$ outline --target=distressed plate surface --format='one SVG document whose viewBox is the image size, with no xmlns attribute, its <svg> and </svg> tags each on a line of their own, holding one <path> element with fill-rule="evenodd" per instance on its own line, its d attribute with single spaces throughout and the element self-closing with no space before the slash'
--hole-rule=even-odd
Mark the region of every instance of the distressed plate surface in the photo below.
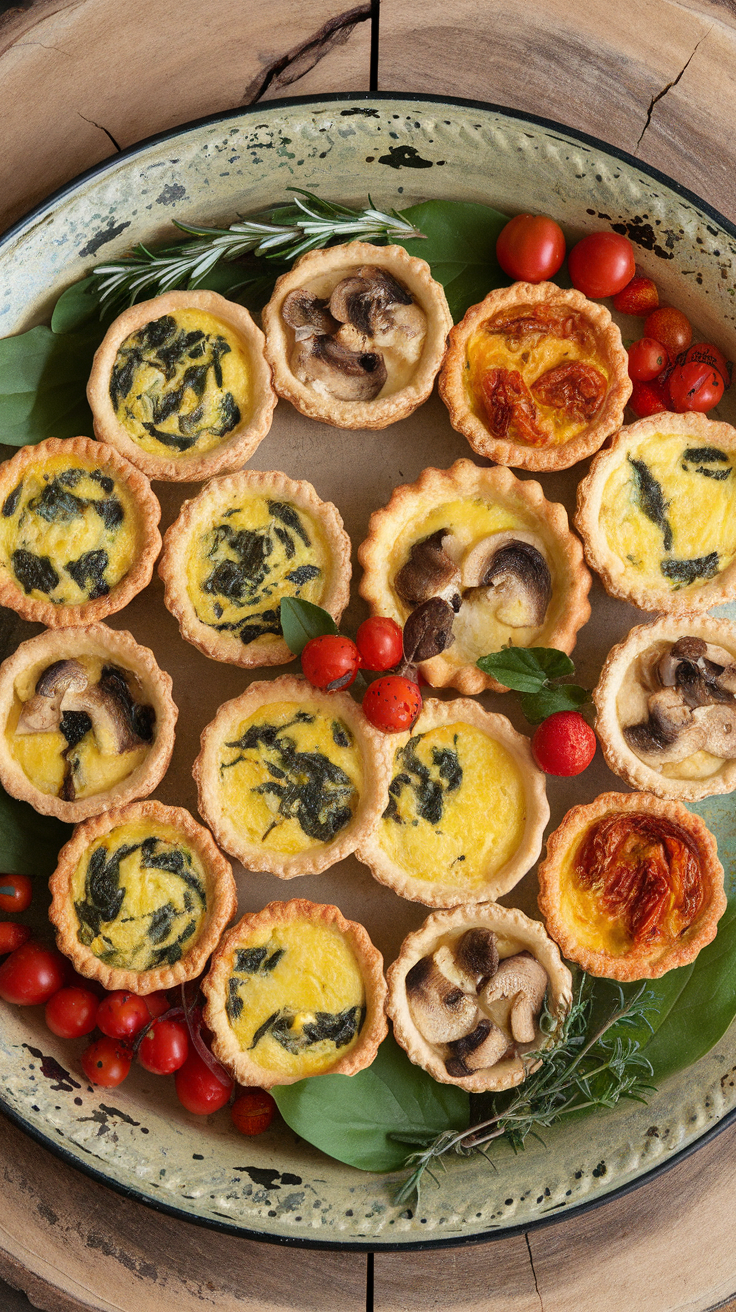
<svg viewBox="0 0 736 1312">
<path fill-rule="evenodd" d="M 171 236 L 171 219 L 217 224 L 284 198 L 290 184 L 333 198 L 399 208 L 432 197 L 480 201 L 509 212 L 527 209 L 551 212 L 573 237 L 619 220 L 639 246 L 639 264 L 658 281 L 663 301 L 675 303 L 732 358 L 736 353 L 731 272 L 736 254 L 735 230 L 696 198 L 612 151 L 555 126 L 487 107 L 415 97 L 346 97 L 276 104 L 207 121 L 135 148 L 74 183 L 6 235 L 0 245 L 0 335 L 18 332 L 46 318 L 56 295 L 96 260 L 120 254 L 137 241 L 155 242 Z M 426 1187 L 418 1214 L 393 1204 L 396 1176 L 369 1175 L 339 1164 L 299 1141 L 283 1126 L 252 1142 L 236 1135 L 225 1113 L 205 1120 L 188 1115 L 176 1101 L 173 1083 L 136 1068 L 124 1085 L 108 1093 L 88 1087 L 75 1071 L 78 1046 L 53 1038 L 38 1011 L 0 1006 L 1 1104 L 15 1120 L 73 1162 L 137 1197 L 189 1219 L 276 1241 L 377 1247 L 489 1237 L 598 1199 L 667 1163 L 736 1110 L 736 1027 L 697 1065 L 667 1081 L 646 1107 L 633 1104 L 550 1131 L 518 1157 L 500 1146 L 494 1173 L 482 1159 L 453 1159 L 438 1188 Z M 413 416 L 383 433 L 347 433 L 304 419 L 280 401 L 272 431 L 249 464 L 308 479 L 340 508 L 355 547 L 363 539 L 370 510 L 385 503 L 396 483 L 413 480 L 426 465 L 446 466 L 471 452 L 435 396 Z M 233 667 L 215 665 L 182 641 L 156 581 L 113 622 L 153 648 L 174 679 L 174 695 L 182 713 L 173 764 L 156 797 L 197 810 L 191 771 L 200 732 L 222 701 L 241 692 L 248 676 Z M 269 900 L 296 895 L 338 904 L 345 914 L 364 923 L 389 962 L 427 912 L 374 883 L 365 867 L 353 859 L 287 889 L 273 877 L 238 871 L 241 911 L 260 908 Z M 592 620 L 583 631 L 575 654 L 580 681 L 592 687 L 609 647 L 644 617 L 632 607 L 609 598 L 594 585 Z M 598 759 L 581 779 L 548 781 L 553 827 L 568 808 L 609 788 L 624 789 Z M 736 817 L 731 797 L 706 800 L 694 807 L 715 832 L 731 889 L 736 858 Z M 587 461 L 564 473 L 540 477 L 546 496 L 572 507 Z M 36 629 L 3 611 L 0 635 L 3 656 Z M 157 484 L 167 525 L 194 488 Z M 502 901 L 533 913 L 537 882 L 533 871 Z M 515 696 L 481 698 L 526 731 Z M 364 616 L 355 599 L 345 621 L 349 632 Z M 718 416 L 735 418 L 730 393 Z"/>
</svg>

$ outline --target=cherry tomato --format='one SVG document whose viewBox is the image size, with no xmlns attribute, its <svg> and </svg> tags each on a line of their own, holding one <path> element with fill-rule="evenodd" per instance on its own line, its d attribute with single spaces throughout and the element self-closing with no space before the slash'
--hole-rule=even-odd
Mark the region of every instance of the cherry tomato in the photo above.
<svg viewBox="0 0 736 1312">
<path fill-rule="evenodd" d="M 0 955 L 5 955 L 12 952 L 30 939 L 32 931 L 29 927 L 13 922 L 0 922 Z"/>
<path fill-rule="evenodd" d="M 162 1015 L 167 1011 L 171 1009 L 171 1003 L 166 992 L 162 990 L 143 996 L 143 1000 L 151 1017 L 158 1017 Z"/>
<path fill-rule="evenodd" d="M 65 982 L 67 961 L 60 953 L 31 939 L 15 949 L 0 966 L 0 995 L 5 1001 L 18 1005 L 43 1005 Z"/>
<path fill-rule="evenodd" d="M 667 348 L 671 362 L 675 360 L 678 354 L 688 348 L 692 340 L 692 328 L 685 314 L 673 307 L 663 305 L 645 319 L 645 336 L 653 338 Z"/>
<path fill-rule="evenodd" d="M 96 1020 L 97 1026 L 104 1035 L 115 1039 L 132 1041 L 135 1037 L 151 1020 L 151 1015 L 144 998 L 124 990 L 109 992 L 98 1005 Z"/>
<path fill-rule="evenodd" d="M 189 1039 L 186 1025 L 180 1021 L 168 1020 L 154 1020 L 141 1042 L 138 1051 L 138 1059 L 145 1069 L 155 1074 L 167 1075 L 176 1071 L 186 1062 L 189 1049 Z"/>
<path fill-rule="evenodd" d="M 584 771 L 593 759 L 596 749 L 596 735 L 580 713 L 575 711 L 561 711 L 553 714 L 537 727 L 532 738 L 532 752 L 538 766 L 546 773 L 558 776 L 574 776 Z"/>
<path fill-rule="evenodd" d="M 561 228 L 552 218 L 544 215 L 520 214 L 511 219 L 502 230 L 497 240 L 496 255 L 502 270 L 510 277 L 517 281 L 524 281 L 535 284 L 552 277 L 559 271 L 565 258 L 566 248 L 565 238 Z"/>
<path fill-rule="evenodd" d="M 98 996 L 89 990 L 76 987 L 63 987 L 53 994 L 45 1006 L 45 1018 L 48 1028 L 57 1035 L 64 1038 L 77 1038 L 89 1033 L 95 1028 L 98 1006 Z"/>
<path fill-rule="evenodd" d="M 0 911 L 11 913 L 20 913 L 24 911 L 30 906 L 32 898 L 32 882 L 30 878 L 24 875 L 14 874 L 0 874 Z"/>
<path fill-rule="evenodd" d="M 362 705 L 366 717 L 372 725 L 386 732 L 401 732 L 411 728 L 421 709 L 422 701 L 419 686 L 403 676 L 387 675 L 371 684 L 364 695 Z"/>
<path fill-rule="evenodd" d="M 685 364 L 675 366 L 669 378 L 668 383 L 672 407 L 675 412 L 680 413 L 691 411 L 706 412 L 712 409 L 722 398 L 724 390 L 724 381 L 719 371 L 708 364 L 693 361 Z"/>
<path fill-rule="evenodd" d="M 231 1120 L 240 1133 L 249 1136 L 253 1136 L 263 1133 L 270 1125 L 276 1110 L 276 1105 L 272 1096 L 264 1090 L 257 1088 L 251 1088 L 245 1090 L 237 1096 L 231 1108 Z"/>
<path fill-rule="evenodd" d="M 221 1077 L 213 1072 L 195 1050 L 191 1049 L 183 1066 L 177 1071 L 175 1079 L 177 1096 L 186 1110 L 198 1115 L 205 1115 L 217 1111 L 229 1101 L 234 1083 L 223 1069 Z"/>
<path fill-rule="evenodd" d="M 632 393 L 628 403 L 636 416 L 642 418 L 668 410 L 670 406 L 669 394 L 665 383 L 660 377 L 649 382 L 634 382 Z"/>
<path fill-rule="evenodd" d="M 656 286 L 651 279 L 636 275 L 623 289 L 614 296 L 613 301 L 614 310 L 622 314 L 640 317 L 646 317 L 659 306 L 659 298 Z"/>
<path fill-rule="evenodd" d="M 360 665 L 359 651 L 354 642 L 348 638 L 337 635 L 326 635 L 309 640 L 302 651 L 301 660 L 303 673 L 312 686 L 329 691 L 350 686 L 357 675 Z"/>
<path fill-rule="evenodd" d="M 590 298 L 600 298 L 613 296 L 622 291 L 634 276 L 635 270 L 634 248 L 630 240 L 623 235 L 612 232 L 591 233 L 574 246 L 568 256 L 568 270 L 574 287 Z M 657 338 L 657 334 L 646 329 L 646 335 Z"/>
<path fill-rule="evenodd" d="M 645 337 L 634 342 L 628 349 L 628 373 L 633 382 L 650 381 L 661 374 L 668 362 L 668 354 L 666 348 L 652 338 Z"/>
<path fill-rule="evenodd" d="M 118 1041 L 107 1036 L 95 1040 L 81 1055 L 80 1062 L 84 1074 L 90 1083 L 105 1087 L 117 1087 L 129 1074 L 132 1059 L 130 1051 Z"/>
<path fill-rule="evenodd" d="M 718 348 L 710 343 L 694 343 L 684 352 L 678 355 L 676 363 L 680 365 L 693 362 L 704 363 L 718 370 L 722 377 L 726 389 L 730 386 L 732 375 L 732 365 Z"/>
<path fill-rule="evenodd" d="M 359 626 L 356 637 L 356 643 L 359 653 L 362 668 L 374 671 L 381 671 L 393 669 L 401 661 L 403 653 L 403 632 L 401 626 L 389 617 L 373 616 L 366 620 Z"/>
</svg>

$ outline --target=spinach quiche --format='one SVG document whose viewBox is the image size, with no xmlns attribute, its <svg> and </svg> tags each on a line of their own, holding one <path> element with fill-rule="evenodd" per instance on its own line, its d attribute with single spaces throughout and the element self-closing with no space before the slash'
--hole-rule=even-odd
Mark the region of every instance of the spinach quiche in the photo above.
<svg viewBox="0 0 736 1312">
<path fill-rule="evenodd" d="M 28 802 L 38 811 L 72 823 L 151 793 L 163 777 L 172 755 L 177 709 L 171 697 L 172 678 L 159 668 L 152 652 L 135 641 L 130 633 L 101 624 L 82 628 L 48 630 L 21 644 L 0 668 L 0 781 L 10 794 Z"/>
<path fill-rule="evenodd" d="M 273 369 L 275 390 L 305 415 L 345 429 L 381 429 L 412 413 L 429 395 L 446 350 L 446 339 L 453 322 L 442 286 L 433 279 L 428 263 L 411 256 L 400 246 L 379 247 L 358 241 L 307 252 L 277 281 L 273 295 L 263 312 L 267 358 Z"/>
<path fill-rule="evenodd" d="M 162 541 L 158 530 L 161 509 L 146 477 L 110 446 L 82 437 L 64 440 L 52 439 L 24 448 L 0 466 L 0 601 L 26 618 L 53 627 L 87 625 L 123 608 L 149 582 Z"/>
<path fill-rule="evenodd" d="M 691 411 L 684 414 L 659 413 L 622 429 L 609 449 L 599 454 L 578 489 L 577 527 L 583 537 L 588 564 L 598 572 L 608 592 L 648 611 L 676 612 L 708 609 L 736 595 L 736 428 Z"/>
<path fill-rule="evenodd" d="M 507 690 L 475 665 L 478 658 L 507 646 L 549 646 L 571 653 L 578 631 L 590 616 L 588 593 L 591 582 L 578 538 L 570 531 L 564 506 L 547 501 L 538 482 L 518 479 L 506 468 L 480 468 L 468 460 L 458 460 L 449 470 L 425 469 L 415 484 L 397 486 L 387 506 L 371 515 L 368 536 L 357 552 L 365 573 L 359 589 L 373 612 L 428 632 L 413 648 L 413 657 L 430 686 L 451 686 L 465 694 Z"/>
<path fill-rule="evenodd" d="M 224 704 L 202 734 L 202 747 L 193 769 L 199 792 L 199 810 L 223 848 L 251 870 L 267 871 L 282 878 L 320 872 L 354 851 L 379 819 L 387 804 L 390 760 L 384 736 L 369 725 L 361 709 L 347 692 L 320 692 L 301 677 L 282 676 L 270 682 L 255 682 L 240 696 Z"/>
<path fill-rule="evenodd" d="M 371 1064 L 387 1031 L 384 1009 L 386 991 L 382 958 L 362 925 L 345 919 L 337 907 L 297 899 L 286 902 L 273 902 L 258 913 L 244 916 L 225 936 L 215 952 L 202 988 L 207 998 L 204 1018 L 213 1035 L 213 1051 L 240 1084 L 269 1088 L 325 1073 L 351 1075 Z"/>
<path fill-rule="evenodd" d="M 572 808 L 548 840 L 546 857 L 539 866 L 539 904 L 549 931 L 568 960 L 577 962 L 587 973 L 623 981 L 660 977 L 671 969 L 690 964 L 717 933 L 718 922 L 726 908 L 723 868 L 718 859 L 716 839 L 700 818 L 678 802 L 639 792 L 626 794 L 604 793 L 590 803 Z"/>
<path fill-rule="evenodd" d="M 196 481 L 245 464 L 269 430 L 276 401 L 269 368 L 263 356 L 263 335 L 245 308 L 210 291 L 174 291 L 130 307 L 112 323 L 96 353 L 87 389 L 96 437 L 111 444 L 151 478 L 172 481 Z"/>
<path fill-rule="evenodd" d="M 520 283 L 489 293 L 481 303 L 470 308 L 450 334 L 448 352 L 440 375 L 440 394 L 448 409 L 453 427 L 464 435 L 477 453 L 500 464 L 535 470 L 565 469 L 593 453 L 623 422 L 624 408 L 632 389 L 619 330 L 606 307 L 589 301 L 577 290 L 562 290 L 550 282 Z"/>
<path fill-rule="evenodd" d="M 544 1008 L 554 1017 L 562 1019 L 572 1004 L 572 978 L 557 947 L 541 925 L 517 910 L 491 902 L 478 906 L 462 906 L 433 913 L 403 941 L 399 956 L 387 971 L 389 991 L 387 1011 L 393 1023 L 394 1035 L 413 1063 L 422 1067 L 437 1081 L 460 1086 L 470 1092 L 501 1091 L 520 1084 L 532 1068 L 525 1055 L 548 1046 L 552 1041 L 539 1024 Z"/>
<path fill-rule="evenodd" d="M 369 865 L 375 877 L 409 900 L 440 907 L 494 900 L 514 887 L 539 856 L 545 824 L 549 818 L 544 775 L 535 765 L 528 739 L 516 732 L 505 716 L 486 712 L 477 702 L 466 699 L 445 700 L 427 699 L 411 732 L 391 736 L 393 771 L 387 806 L 376 827 L 356 852 L 360 860 Z"/>
<path fill-rule="evenodd" d="M 323 607 L 338 621 L 348 601 L 351 572 L 350 543 L 336 506 L 322 501 L 308 482 L 292 480 L 280 472 L 242 471 L 211 481 L 194 500 L 185 502 L 177 520 L 167 531 L 159 572 L 165 584 L 165 604 L 179 621 L 182 636 L 211 658 L 247 667 L 287 663 L 295 658 L 282 637 L 279 602 L 285 597 L 300 598 Z"/>
<path fill-rule="evenodd" d="M 80 974 L 97 980 L 108 990 L 125 989 L 142 995 L 198 977 L 237 907 L 237 897 L 231 867 L 218 850 L 209 831 L 195 821 L 187 811 L 149 800 L 110 810 L 79 825 L 59 855 L 59 863 L 50 880 L 52 902 L 49 916 L 55 927 L 59 949 L 69 957 Z"/>
</svg>

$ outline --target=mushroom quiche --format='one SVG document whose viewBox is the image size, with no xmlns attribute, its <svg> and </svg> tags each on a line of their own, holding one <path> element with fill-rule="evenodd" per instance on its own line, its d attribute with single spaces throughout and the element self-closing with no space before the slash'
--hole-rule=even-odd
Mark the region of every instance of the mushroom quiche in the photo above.
<svg viewBox="0 0 736 1312">
<path fill-rule="evenodd" d="M 607 591 L 648 611 L 704 610 L 736 594 L 736 428 L 708 419 L 699 412 L 682 414 L 659 413 L 620 430 L 610 449 L 597 455 L 586 478 L 579 484 L 576 524 L 584 540 L 588 563 L 599 573 Z"/>
<path fill-rule="evenodd" d="M 199 792 L 199 810 L 224 848 L 250 869 L 268 871 L 282 878 L 320 872 L 353 851 L 378 821 L 387 803 L 390 760 L 383 736 L 369 725 L 361 709 L 347 692 L 319 692 L 302 678 L 283 676 L 271 682 L 255 682 L 239 697 L 225 703 L 202 734 L 202 749 L 193 769 Z"/>
<path fill-rule="evenodd" d="M 0 666 L 0 780 L 10 794 L 29 802 L 38 811 L 73 823 L 153 791 L 167 770 L 174 744 L 174 727 L 178 713 L 171 696 L 172 678 L 158 667 L 153 652 L 135 642 L 131 634 L 102 624 L 80 629 L 47 631 L 25 642 Z"/>
<path fill-rule="evenodd" d="M 485 712 L 477 702 L 459 698 L 446 702 L 428 698 L 411 732 L 392 736 L 395 747 L 388 805 L 375 829 L 357 851 L 358 858 L 368 864 L 376 878 L 406 898 L 436 907 L 491 900 L 510 890 L 538 858 L 549 813 L 544 775 L 535 765 L 528 740 L 515 731 L 505 716 Z"/>
<path fill-rule="evenodd" d="M 719 919 L 726 908 L 723 869 L 718 859 L 716 840 L 700 818 L 677 802 L 645 793 L 604 793 L 589 804 L 572 808 L 548 840 L 547 854 L 539 869 L 539 905 L 550 931 L 567 959 L 577 962 L 589 973 L 622 981 L 660 977 L 671 969 L 691 963 L 716 934 Z"/>
<path fill-rule="evenodd" d="M 387 506 L 371 515 L 368 537 L 357 552 L 365 572 L 359 590 L 376 614 L 389 615 L 403 626 L 408 619 L 414 659 L 431 686 L 451 686 L 466 694 L 505 689 L 476 666 L 478 658 L 507 646 L 552 646 L 570 653 L 579 629 L 589 618 L 589 576 L 578 539 L 570 532 L 564 506 L 546 501 L 539 483 L 518 479 L 505 468 L 480 468 L 467 460 L 459 460 L 448 470 L 426 469 L 415 484 L 397 486 Z"/>
<path fill-rule="evenodd" d="M 396 1038 L 412 1060 L 441 1082 L 456 1084 L 472 1092 L 499 1091 L 521 1084 L 532 1065 L 524 1057 L 549 1045 L 550 1039 L 539 1026 L 543 1008 L 559 1020 L 568 1012 L 572 1001 L 572 978 L 556 946 L 540 924 L 527 918 L 520 910 L 489 904 L 436 912 L 404 940 L 399 957 L 388 970 L 389 997 L 387 1007 Z"/>
<path fill-rule="evenodd" d="M 158 531 L 160 508 L 147 479 L 113 448 L 83 437 L 63 440 L 53 439 L 22 448 L 14 457 L 0 466 L 0 602 L 27 618 L 54 627 L 85 625 L 123 608 L 149 582 L 162 541 Z"/>
<path fill-rule="evenodd" d="M 292 596 L 323 606 L 338 622 L 349 598 L 350 544 L 337 508 L 320 500 L 310 483 L 295 481 L 278 472 L 242 471 L 210 482 L 194 500 L 185 502 L 179 517 L 167 532 L 159 572 L 165 584 L 165 605 L 178 619 L 183 637 L 214 659 L 249 667 L 282 663 L 295 659 L 281 636 L 280 600 Z"/>
<path fill-rule="evenodd" d="M 245 916 L 226 934 L 216 951 L 202 989 L 208 998 L 204 1017 L 213 1034 L 213 1052 L 241 1084 L 266 1087 L 291 1084 L 306 1077 L 326 1073 L 351 1075 L 371 1064 L 387 1031 L 384 1009 L 386 990 L 381 956 L 360 924 L 345 919 L 337 907 L 298 900 L 271 903 L 259 913 Z"/>
<path fill-rule="evenodd" d="M 553 283 L 517 283 L 508 288 L 490 292 L 480 304 L 472 307 L 450 334 L 449 347 L 440 378 L 440 391 L 454 428 L 463 434 L 476 452 L 499 463 L 534 470 L 565 469 L 599 449 L 606 438 L 620 426 L 632 387 L 620 334 L 607 309 L 586 299 L 577 290 L 561 290 Z"/>
<path fill-rule="evenodd" d="M 429 395 L 444 355 L 452 320 L 442 286 L 432 278 L 429 265 L 398 246 L 377 247 L 368 243 L 355 242 L 305 253 L 276 283 L 274 294 L 263 312 L 267 358 L 273 368 L 275 390 L 304 414 L 345 429 L 380 429 L 412 413 Z"/>
<path fill-rule="evenodd" d="M 610 652 L 593 696 L 597 711 L 596 728 L 608 766 L 633 787 L 687 802 L 736 789 L 736 624 L 697 614 L 689 616 L 669 617 L 636 628 Z"/>
<path fill-rule="evenodd" d="M 175 291 L 130 307 L 112 323 L 95 355 L 87 390 L 96 436 L 116 447 L 151 478 L 175 481 L 196 481 L 246 463 L 270 428 L 276 400 L 263 351 L 264 337 L 245 308 L 209 291 Z"/>
<path fill-rule="evenodd" d="M 184 810 L 149 800 L 114 809 L 80 824 L 59 854 L 59 863 L 50 881 L 52 903 L 49 916 L 57 931 L 57 946 L 71 959 L 78 973 L 100 981 L 107 990 L 126 989 L 142 995 L 198 977 L 238 904 L 231 867 L 215 846 L 211 835 Z"/>
</svg>

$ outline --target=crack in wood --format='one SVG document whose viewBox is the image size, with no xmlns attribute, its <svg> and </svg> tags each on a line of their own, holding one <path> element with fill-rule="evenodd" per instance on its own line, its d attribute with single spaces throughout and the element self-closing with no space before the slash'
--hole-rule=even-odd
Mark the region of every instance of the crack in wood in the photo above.
<svg viewBox="0 0 736 1312">
<path fill-rule="evenodd" d="M 643 128 L 634 149 L 634 155 L 637 151 L 650 124 L 654 108 L 666 95 L 670 89 L 678 84 L 702 43 L 712 31 L 712 25 L 698 41 L 685 64 L 676 77 L 670 82 L 655 96 L 651 99 Z"/>
<path fill-rule="evenodd" d="M 536 1292 L 539 1299 L 540 1312 L 544 1312 L 542 1296 L 539 1287 L 528 1233 L 524 1233 L 524 1237 L 526 1244 L 528 1254 Z"/>
<path fill-rule="evenodd" d="M 110 131 L 103 126 L 85 116 L 78 111 L 78 115 L 85 121 L 94 126 L 99 130 L 103 131 L 115 148 L 116 152 L 121 153 L 122 149 L 121 147 Z"/>
<path fill-rule="evenodd" d="M 254 104 L 259 102 L 268 91 L 274 92 L 291 85 L 305 75 L 319 62 L 335 48 L 347 42 L 356 26 L 371 19 L 373 10 L 370 1 L 329 20 L 317 32 L 298 47 L 276 60 L 249 83 L 244 92 L 241 104 Z"/>
</svg>

